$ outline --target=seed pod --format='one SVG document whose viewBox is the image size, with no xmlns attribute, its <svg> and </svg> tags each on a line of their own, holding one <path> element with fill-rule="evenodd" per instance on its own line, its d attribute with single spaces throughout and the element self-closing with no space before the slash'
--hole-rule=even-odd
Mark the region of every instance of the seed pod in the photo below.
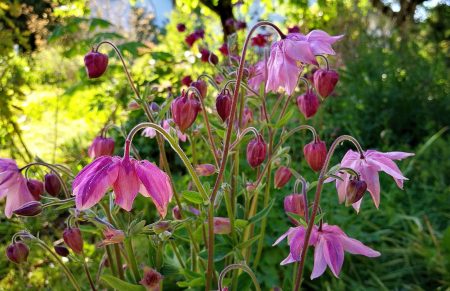
<svg viewBox="0 0 450 291">
<path fill-rule="evenodd" d="M 304 146 L 303 150 L 305 158 L 308 164 L 311 168 L 313 170 L 317 172 L 321 170 L 324 164 L 327 154 L 326 144 L 318 138 L 317 139 L 317 140 L 310 143 Z"/>
<path fill-rule="evenodd" d="M 10 261 L 16 263 L 16 264 L 20 264 L 27 261 L 29 250 L 28 246 L 24 243 L 20 241 L 14 243 L 9 245 L 6 249 L 6 255 Z"/>
<path fill-rule="evenodd" d="M 49 173 L 45 175 L 44 179 L 45 183 L 44 182 L 46 192 L 52 196 L 56 196 L 61 192 L 61 188 L 62 186 L 60 181 L 56 175 L 55 173 Z"/>
<path fill-rule="evenodd" d="M 106 70 L 108 65 L 108 56 L 98 52 L 92 51 L 87 54 L 86 54 L 84 58 L 85 66 L 89 78 L 97 78 L 101 76 Z"/>
<path fill-rule="evenodd" d="M 64 241 L 69 248 L 71 248 L 75 253 L 80 254 L 83 250 L 83 240 L 80 229 L 78 228 L 66 228 L 63 233 L 63 237 Z"/>
<path fill-rule="evenodd" d="M 263 163 L 266 157 L 267 146 L 262 136 L 258 134 L 258 137 L 250 141 L 247 146 L 247 160 L 249 164 L 252 168 L 256 168 L 257 167 Z"/>
</svg>

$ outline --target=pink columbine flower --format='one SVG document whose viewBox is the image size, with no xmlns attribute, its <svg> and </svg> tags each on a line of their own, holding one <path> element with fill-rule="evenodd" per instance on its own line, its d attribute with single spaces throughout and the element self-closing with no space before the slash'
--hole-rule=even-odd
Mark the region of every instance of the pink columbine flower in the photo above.
<svg viewBox="0 0 450 291">
<path fill-rule="evenodd" d="M 315 55 L 322 54 L 336 54 L 331 46 L 335 42 L 341 39 L 344 36 L 329 36 L 326 32 L 319 30 L 313 30 L 307 36 L 300 33 L 289 33 L 285 38 L 275 42 L 272 46 L 268 62 L 268 77 L 266 87 L 266 91 L 277 91 L 281 86 L 289 95 L 293 92 L 296 86 L 298 77 L 304 67 L 298 63 L 318 65 Z"/>
<path fill-rule="evenodd" d="M 229 218 L 221 217 L 215 217 L 213 218 L 214 226 L 214 234 L 229 234 L 231 231 L 231 226 Z"/>
<path fill-rule="evenodd" d="M 124 241 L 125 239 L 125 233 L 121 230 L 111 228 L 107 227 L 103 232 L 104 237 L 105 235 L 105 239 L 96 246 L 101 247 L 108 245 L 114 244 L 118 244 Z"/>
<path fill-rule="evenodd" d="M 10 218 L 15 210 L 20 208 L 27 203 L 35 200 L 32 195 L 27 186 L 27 181 L 20 171 L 15 161 L 11 159 L 0 158 L 0 199 L 6 196 L 5 217 Z"/>
<path fill-rule="evenodd" d="M 309 245 L 314 246 L 314 267 L 311 275 L 311 279 L 315 279 L 324 273 L 328 264 L 334 276 L 338 277 L 344 261 L 344 251 L 354 254 L 363 255 L 367 257 L 379 257 L 380 253 L 368 247 L 359 241 L 349 237 L 337 226 L 333 225 L 329 225 L 325 223 L 320 230 L 317 226 L 313 227 L 309 242 Z M 283 265 L 295 262 L 300 261 L 306 230 L 304 226 L 298 226 L 290 229 L 277 240 L 274 244 L 274 246 L 287 237 L 290 248 L 290 254 L 279 264 Z"/>
<path fill-rule="evenodd" d="M 259 92 L 260 86 L 266 79 L 266 66 L 264 61 L 259 61 L 254 65 L 249 67 L 249 77 L 248 84 L 250 88 L 257 92 Z"/>
<path fill-rule="evenodd" d="M 170 134 L 175 131 L 180 141 L 185 142 L 186 142 L 187 138 L 187 135 L 182 133 L 181 131 L 175 128 L 170 125 L 173 121 L 171 119 L 167 119 L 162 122 L 162 126 L 165 131 Z M 156 136 L 156 130 L 150 127 L 146 127 L 142 132 L 142 136 L 153 138 Z"/>
<path fill-rule="evenodd" d="M 379 208 L 380 198 L 380 185 L 378 172 L 382 171 L 393 177 L 397 185 L 401 189 L 403 189 L 403 181 L 408 179 L 402 175 L 401 171 L 393 161 L 396 160 L 401 160 L 414 155 L 413 153 L 399 152 L 390 152 L 384 153 L 373 150 L 364 151 L 363 157 L 361 157 L 359 153 L 352 150 L 349 150 L 342 159 L 340 166 L 350 168 L 357 172 L 360 176 L 361 180 L 366 182 L 368 190 L 376 207 Z M 347 185 L 348 185 L 350 178 L 350 174 L 346 173 L 338 174 L 343 180 L 336 179 L 336 186 L 340 203 L 345 201 Z M 359 211 L 362 199 L 352 205 L 356 211 Z"/>
<path fill-rule="evenodd" d="M 155 165 L 146 160 L 138 161 L 129 157 L 129 146 L 127 143 L 125 154 L 123 158 L 116 156 L 112 157 L 108 156 L 104 156 L 95 160 L 84 168 L 76 177 L 72 185 L 77 209 L 82 210 L 90 208 L 101 200 L 109 188 L 113 189 L 115 196 L 115 203 L 127 211 L 130 211 L 135 198 L 139 191 L 143 196 L 151 198 L 161 216 L 165 217 L 167 213 L 167 207 L 173 195 L 171 184 L 168 176 Z"/>
</svg>

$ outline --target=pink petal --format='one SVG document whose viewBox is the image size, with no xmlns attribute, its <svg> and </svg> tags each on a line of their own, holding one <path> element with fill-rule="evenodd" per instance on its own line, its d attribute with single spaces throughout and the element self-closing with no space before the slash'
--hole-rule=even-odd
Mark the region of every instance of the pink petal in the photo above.
<svg viewBox="0 0 450 291">
<path fill-rule="evenodd" d="M 142 132 L 142 136 L 148 137 L 150 138 L 154 138 L 156 135 L 156 130 L 150 127 L 145 128 Z"/>
<path fill-rule="evenodd" d="M 135 165 L 136 161 L 126 158 L 121 161 L 119 165 L 118 175 L 116 180 L 113 185 L 113 189 L 115 194 L 115 203 L 117 204 L 127 211 L 130 211 L 135 198 L 139 190 L 140 183 L 138 177 L 136 173 Z"/>
<path fill-rule="evenodd" d="M 393 177 L 397 184 L 399 188 L 403 189 L 403 180 L 408 180 L 407 178 L 403 176 L 400 170 L 396 164 L 391 160 L 382 156 L 378 156 L 375 160 L 375 158 L 368 159 L 368 162 L 369 160 L 371 164 L 378 166 L 380 170 L 381 170 Z"/>
<path fill-rule="evenodd" d="M 367 257 L 377 257 L 381 255 L 379 252 L 374 250 L 355 239 L 342 235 L 344 236 L 340 236 L 341 242 L 343 246 L 344 250 L 352 254 L 356 254 L 363 255 Z"/>
<path fill-rule="evenodd" d="M 293 255 L 289 254 L 288 257 L 285 258 L 280 264 L 280 265 L 284 265 L 289 264 L 297 261 L 291 256 Z"/>
<path fill-rule="evenodd" d="M 375 205 L 378 209 L 380 201 L 380 189 L 379 176 L 377 170 L 372 167 L 369 165 L 365 165 L 361 167 L 360 171 L 361 179 L 365 181 L 367 184 L 367 189 L 369 192 Z"/>
<path fill-rule="evenodd" d="M 384 153 L 372 150 L 370 150 L 367 152 L 372 151 L 376 153 L 376 154 L 381 155 L 392 160 L 401 160 L 411 156 L 412 156 L 416 155 L 414 153 L 400 152 L 388 152 Z"/>
<path fill-rule="evenodd" d="M 335 276 L 338 277 L 343 264 L 344 258 L 344 250 L 342 245 L 339 239 L 336 235 L 327 235 L 326 237 L 320 238 L 324 240 L 323 253 L 326 262 Z"/>
<path fill-rule="evenodd" d="M 344 35 L 332 36 L 330 36 L 327 32 L 320 30 L 313 30 L 307 34 L 306 37 L 308 41 L 320 41 L 331 44 L 336 43 L 334 42 L 338 41 L 344 37 Z"/>
<path fill-rule="evenodd" d="M 314 256 L 314 265 L 313 270 L 311 276 L 311 280 L 316 278 L 320 276 L 324 273 L 326 269 L 327 263 L 324 256 L 324 239 L 320 239 L 318 243 L 315 247 Z"/>
<path fill-rule="evenodd" d="M 16 184 L 9 188 L 7 194 L 5 209 L 5 216 L 10 219 L 14 210 L 18 209 L 27 203 L 35 200 L 29 191 L 24 177 L 21 178 L 23 179 L 19 179 Z"/>
<path fill-rule="evenodd" d="M 76 188 L 87 180 L 91 178 L 93 174 L 97 172 L 99 170 L 112 163 L 113 159 L 117 159 L 117 157 L 103 156 L 96 159 L 81 170 L 77 175 L 74 180 L 72 184 L 72 188 L 75 193 L 75 188 Z"/>
<path fill-rule="evenodd" d="M 166 173 L 161 170 L 154 164 L 144 160 L 145 161 L 140 161 L 136 168 L 136 172 L 141 182 L 140 192 L 145 196 L 150 197 L 157 208 L 160 215 L 164 218 L 167 213 L 167 209 L 168 205 L 172 198 L 173 194 L 171 183 L 169 178 Z"/>
<path fill-rule="evenodd" d="M 321 55 L 325 54 L 330 55 L 334 55 L 336 54 L 332 47 L 329 43 L 321 41 L 311 41 L 309 42 L 311 49 L 312 53 L 315 55 Z"/>
<path fill-rule="evenodd" d="M 306 230 L 302 227 L 298 227 L 300 228 L 296 228 L 296 230 L 295 234 L 292 238 L 291 242 L 290 243 L 290 252 L 292 256 L 295 260 L 300 260 L 303 247 L 304 243 L 305 234 Z"/>
<path fill-rule="evenodd" d="M 299 61 L 304 63 L 317 65 L 318 64 L 316 59 L 311 49 L 310 44 L 306 41 L 299 41 L 287 39 L 285 39 L 284 42 L 285 54 L 294 60 Z"/>
<path fill-rule="evenodd" d="M 272 245 L 273 246 L 277 245 L 278 244 L 283 240 L 289 235 L 295 231 L 295 228 L 289 228 L 289 230 L 279 237 Z"/>
</svg>

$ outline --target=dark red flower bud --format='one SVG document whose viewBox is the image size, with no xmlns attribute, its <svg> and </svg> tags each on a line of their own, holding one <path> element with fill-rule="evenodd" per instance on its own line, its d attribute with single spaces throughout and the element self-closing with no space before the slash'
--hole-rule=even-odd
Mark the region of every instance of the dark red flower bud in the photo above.
<svg viewBox="0 0 450 291">
<path fill-rule="evenodd" d="M 88 154 L 90 158 L 94 159 L 101 156 L 112 156 L 114 152 L 115 143 L 113 139 L 100 136 L 96 136 L 89 148 L 88 149 Z"/>
<path fill-rule="evenodd" d="M 247 28 L 247 25 L 245 21 L 239 21 L 239 20 L 235 22 L 235 26 L 236 30 L 242 30 Z"/>
<path fill-rule="evenodd" d="M 63 233 L 63 237 L 64 241 L 68 247 L 72 249 L 75 253 L 80 254 L 83 250 L 83 240 L 80 229 L 78 228 L 66 228 Z"/>
<path fill-rule="evenodd" d="M 52 196 L 56 196 L 60 193 L 62 185 L 58 177 L 55 173 L 49 173 L 45 175 L 44 179 L 45 183 L 44 184 L 46 192 Z"/>
<path fill-rule="evenodd" d="M 288 183 L 292 176 L 292 173 L 290 169 L 286 167 L 283 166 L 279 168 L 278 169 L 275 174 L 274 180 L 275 188 L 279 189 L 283 187 Z"/>
<path fill-rule="evenodd" d="M 185 86 L 189 86 L 192 82 L 192 80 L 191 76 L 186 76 L 181 79 L 181 84 Z"/>
<path fill-rule="evenodd" d="M 6 254 L 9 260 L 17 264 L 20 264 L 27 261 L 29 250 L 28 246 L 22 242 L 19 241 L 9 245 L 6 249 Z"/>
<path fill-rule="evenodd" d="M 227 20 L 226 18 L 225 25 L 228 26 L 234 26 L 235 24 L 235 20 L 232 18 L 228 18 Z"/>
<path fill-rule="evenodd" d="M 193 34 L 190 34 L 185 37 L 185 41 L 189 47 L 192 47 L 193 45 L 197 40 L 198 39 L 196 35 L 192 33 Z"/>
<path fill-rule="evenodd" d="M 142 278 L 139 282 L 140 284 L 144 286 L 146 290 L 155 291 L 161 290 L 160 289 L 160 283 L 163 279 L 163 277 L 160 273 L 153 269 L 149 267 L 144 267 L 143 277 Z"/>
<path fill-rule="evenodd" d="M 249 164 L 252 168 L 255 168 L 262 164 L 266 157 L 267 146 L 262 136 L 260 134 L 258 137 L 253 139 L 248 143 L 247 148 L 247 160 Z"/>
<path fill-rule="evenodd" d="M 186 28 L 185 24 L 181 23 L 178 23 L 176 27 L 179 33 L 180 32 L 184 32 L 186 29 Z"/>
<path fill-rule="evenodd" d="M 305 117 L 307 119 L 315 115 L 319 107 L 319 100 L 312 90 L 308 90 L 306 93 L 297 97 L 297 103 L 298 107 L 301 112 Z"/>
<path fill-rule="evenodd" d="M 160 106 L 155 102 L 151 102 L 150 107 L 151 111 L 154 112 L 159 112 L 160 110 Z"/>
<path fill-rule="evenodd" d="M 204 37 L 205 31 L 202 29 L 198 29 L 196 30 L 195 30 L 193 34 L 198 38 L 196 39 L 203 39 Z"/>
<path fill-rule="evenodd" d="M 223 90 L 218 96 L 216 100 L 216 108 L 219 115 L 224 122 L 229 118 L 231 110 L 232 102 L 232 97 L 228 89 Z"/>
<path fill-rule="evenodd" d="M 267 43 L 268 42 L 265 35 L 261 34 L 257 34 L 256 36 L 251 38 L 251 45 L 253 46 L 264 47 Z"/>
<path fill-rule="evenodd" d="M 317 92 L 324 98 L 329 96 L 333 91 L 339 79 L 339 76 L 337 72 L 333 70 L 329 70 L 319 69 L 314 72 L 313 78 L 315 87 Z"/>
<path fill-rule="evenodd" d="M 218 63 L 218 59 L 217 55 L 216 55 L 208 50 L 209 49 L 202 48 L 201 50 L 200 48 L 201 60 L 203 62 L 209 62 L 215 65 Z"/>
<path fill-rule="evenodd" d="M 207 95 L 207 83 L 203 80 L 199 80 L 197 81 L 191 82 L 190 85 L 191 87 L 195 87 L 200 93 L 202 98 L 205 98 Z"/>
<path fill-rule="evenodd" d="M 228 56 L 229 55 L 229 51 L 228 46 L 226 43 L 223 43 L 221 47 L 220 46 L 219 50 L 224 56 Z"/>
<path fill-rule="evenodd" d="M 178 206 L 176 206 L 172 208 L 172 215 L 175 220 L 180 220 L 182 219 L 181 212 Z"/>
<path fill-rule="evenodd" d="M 57 254 L 63 257 L 67 257 L 69 255 L 69 251 L 66 247 L 62 246 L 54 246 L 54 249 Z"/>
<path fill-rule="evenodd" d="M 36 201 L 31 201 L 24 204 L 19 208 L 13 211 L 14 214 L 21 216 L 29 217 L 38 215 L 39 214 L 42 212 L 42 205 L 40 202 Z"/>
<path fill-rule="evenodd" d="M 347 185 L 346 192 L 346 198 L 345 205 L 348 206 L 352 205 L 352 204 L 357 202 L 362 199 L 367 189 L 367 185 L 365 181 L 350 179 Z"/>
<path fill-rule="evenodd" d="M 196 165 L 195 169 L 196 173 L 200 176 L 209 176 L 213 175 L 216 171 L 216 169 L 214 165 L 210 164 L 198 164 L 200 165 Z"/>
<path fill-rule="evenodd" d="M 300 27 L 298 25 L 294 25 L 294 26 L 288 28 L 288 33 L 300 33 Z"/>
<path fill-rule="evenodd" d="M 304 146 L 303 150 L 305 158 L 309 166 L 316 172 L 321 170 L 324 164 L 327 154 L 327 150 L 325 142 L 321 141 L 318 137 L 317 140 L 314 141 Z"/>
<path fill-rule="evenodd" d="M 286 213 L 293 213 L 299 215 L 299 216 L 304 218 L 305 216 L 306 210 L 304 196 L 303 194 L 292 194 L 287 196 L 286 196 L 284 200 L 284 209 Z M 295 220 L 290 217 L 291 222 L 297 225 L 298 224 L 296 220 Z"/>
<path fill-rule="evenodd" d="M 108 56 L 98 52 L 92 51 L 85 55 L 84 60 L 85 65 L 87 73 L 89 78 L 97 78 L 101 76 L 106 70 L 108 65 Z"/>
<path fill-rule="evenodd" d="M 27 182 L 27 187 L 30 192 L 36 200 L 40 200 L 41 198 L 41 196 L 44 192 L 44 183 L 41 182 L 41 181 L 33 179 L 28 179 Z"/>
<path fill-rule="evenodd" d="M 195 94 L 192 93 L 189 98 L 183 91 L 182 95 L 173 100 L 171 105 L 171 109 L 173 120 L 178 127 L 183 132 L 191 126 L 194 122 L 201 108 L 199 101 L 195 98 Z"/>
</svg>

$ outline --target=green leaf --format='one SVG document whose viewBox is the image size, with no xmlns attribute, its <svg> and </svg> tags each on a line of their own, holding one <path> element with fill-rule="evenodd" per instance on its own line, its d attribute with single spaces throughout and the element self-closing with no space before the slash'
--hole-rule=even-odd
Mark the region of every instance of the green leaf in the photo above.
<svg viewBox="0 0 450 291">
<path fill-rule="evenodd" d="M 204 278 L 202 277 L 200 278 L 196 278 L 192 280 L 188 281 L 181 281 L 177 282 L 177 285 L 180 287 L 199 287 L 204 286 Z"/>
<path fill-rule="evenodd" d="M 173 60 L 173 55 L 169 53 L 165 52 L 152 52 L 150 53 L 152 57 L 152 58 L 156 60 L 160 60 L 165 62 L 169 62 Z"/>
<path fill-rule="evenodd" d="M 93 18 L 91 21 L 89 29 L 89 31 L 92 31 L 96 29 L 97 27 L 102 28 L 107 28 L 111 26 L 112 25 L 109 21 L 99 18 Z"/>
<path fill-rule="evenodd" d="M 314 223 L 316 224 L 319 223 L 320 220 L 323 219 L 324 215 L 325 217 L 326 212 L 323 212 L 321 213 L 315 217 Z"/>
<path fill-rule="evenodd" d="M 292 106 L 285 114 L 274 126 L 276 128 L 280 128 L 287 124 L 287 123 L 291 118 L 295 111 L 295 110 Z"/>
<path fill-rule="evenodd" d="M 127 51 L 134 56 L 138 56 L 138 49 L 143 47 L 147 47 L 143 43 L 134 41 L 135 42 L 128 42 L 117 46 L 122 53 L 126 51 Z"/>
<path fill-rule="evenodd" d="M 295 213 L 290 212 L 286 212 L 286 213 L 288 216 L 296 221 L 301 225 L 305 227 L 307 227 L 307 224 L 303 217 Z"/>
<path fill-rule="evenodd" d="M 236 219 L 235 222 L 235 227 L 242 229 L 246 227 L 249 223 L 247 220 L 240 219 Z"/>
<path fill-rule="evenodd" d="M 259 239 L 260 235 L 258 235 L 254 237 L 242 243 L 241 243 L 235 247 L 241 250 L 246 248 L 250 246 Z"/>
<path fill-rule="evenodd" d="M 100 279 L 103 282 L 107 285 L 113 289 L 119 290 L 138 291 L 145 291 L 145 289 L 143 286 L 130 283 L 110 275 L 102 275 Z"/>
<path fill-rule="evenodd" d="M 199 192 L 191 191 L 183 191 L 182 194 L 183 199 L 184 199 L 192 203 L 197 204 L 201 204 L 203 203 L 203 199 L 200 193 Z"/>
<path fill-rule="evenodd" d="M 141 233 L 144 227 L 145 227 L 146 221 L 144 220 L 139 221 L 139 222 L 136 220 L 132 222 L 129 227 L 129 231 L 128 232 L 130 236 L 136 235 Z"/>
<path fill-rule="evenodd" d="M 255 223 L 259 221 L 268 215 L 275 202 L 275 198 L 273 198 L 269 203 L 267 207 L 256 214 L 249 219 L 249 224 Z"/>
</svg>

